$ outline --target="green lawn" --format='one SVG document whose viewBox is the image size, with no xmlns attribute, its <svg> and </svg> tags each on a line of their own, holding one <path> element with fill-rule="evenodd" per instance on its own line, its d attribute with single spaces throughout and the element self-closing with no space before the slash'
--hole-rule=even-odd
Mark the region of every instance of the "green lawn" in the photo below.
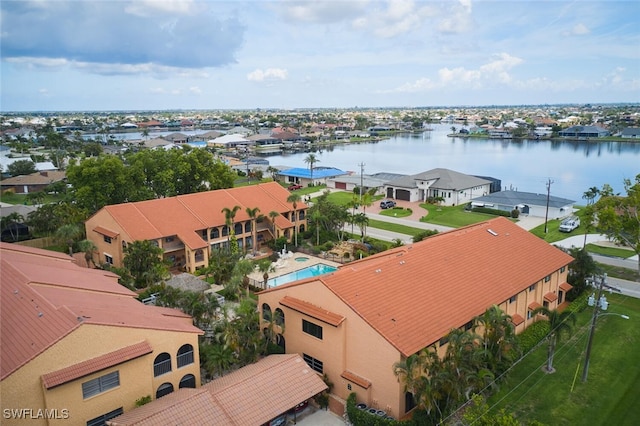
<svg viewBox="0 0 640 426">
<path fill-rule="evenodd" d="M 457 228 L 485 221 L 497 217 L 491 214 L 470 212 L 464 210 L 464 205 L 456 206 L 441 206 L 429 204 L 420 204 L 420 206 L 428 210 L 429 213 L 421 219 L 422 222 L 431 223 L 439 225 Z"/>
<path fill-rule="evenodd" d="M 424 231 L 424 229 L 411 227 L 403 225 L 387 222 L 369 219 L 369 223 L 368 228 L 374 228 L 394 232 L 400 233 L 412 236 L 414 236 Z"/>
<path fill-rule="evenodd" d="M 28 205 L 33 204 L 29 201 L 27 201 L 27 194 L 17 194 L 10 192 L 6 192 L 0 196 L 0 201 L 10 204 L 16 205 L 21 204 Z M 61 195 L 46 194 L 43 201 L 44 204 L 55 202 L 57 202 L 63 199 L 63 196 Z"/>
<path fill-rule="evenodd" d="M 536 420 L 548 425 L 635 425 L 640 417 L 640 394 L 638 390 L 640 383 L 640 326 L 640 300 L 615 294 L 606 296 L 610 303 L 607 313 L 627 314 L 631 318 L 627 321 L 616 315 L 607 315 L 599 318 L 594 336 L 587 382 L 581 382 L 587 339 L 589 333 L 592 307 L 579 314 L 571 339 L 564 339 L 558 347 L 554 360 L 555 374 L 545 374 L 540 370 L 546 359 L 546 343 L 539 347 L 513 368 L 508 380 L 501 385 L 501 391 L 488 401 L 495 410 L 502 408 L 514 413 L 521 421 Z"/>
<path fill-rule="evenodd" d="M 614 247 L 606 247 L 600 246 L 593 244 L 587 244 L 586 248 L 588 252 L 597 254 L 605 256 L 617 257 L 622 258 L 629 258 L 635 254 L 632 250 Z"/>
<path fill-rule="evenodd" d="M 407 209 L 400 207 L 394 207 L 394 208 L 383 210 L 382 210 L 378 213 L 385 216 L 399 218 L 403 218 L 411 215 L 412 214 L 412 210 L 411 209 Z"/>
</svg>

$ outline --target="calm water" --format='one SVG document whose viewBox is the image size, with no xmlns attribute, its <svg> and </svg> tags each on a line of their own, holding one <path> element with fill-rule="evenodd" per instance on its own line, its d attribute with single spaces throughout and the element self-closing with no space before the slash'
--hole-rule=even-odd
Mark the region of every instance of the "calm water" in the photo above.
<svg viewBox="0 0 640 426">
<path fill-rule="evenodd" d="M 383 172 L 406 174 L 415 174 L 435 168 L 445 168 L 468 174 L 501 178 L 503 188 L 538 193 L 546 193 L 546 181 L 552 179 L 551 194 L 583 203 L 582 195 L 589 188 L 595 186 L 599 188 L 607 182 L 617 192 L 623 192 L 623 178 L 633 179 L 640 171 L 640 143 L 598 142 L 559 142 L 527 140 L 518 141 L 452 138 L 446 136 L 452 125 L 436 125 L 433 130 L 419 134 L 398 135 L 381 142 L 342 145 L 316 152 L 319 162 L 316 166 L 334 167 L 342 170 L 360 173 L 359 163 L 365 163 L 364 174 Z M 303 160 L 309 154 L 301 152 L 281 155 L 266 156 L 272 166 L 309 167 Z"/>
<path fill-rule="evenodd" d="M 293 272 L 274 278 L 268 280 L 268 287 L 274 287 L 290 282 L 296 281 L 301 279 L 313 277 L 335 271 L 338 268 L 321 263 L 315 265 Z"/>
</svg>

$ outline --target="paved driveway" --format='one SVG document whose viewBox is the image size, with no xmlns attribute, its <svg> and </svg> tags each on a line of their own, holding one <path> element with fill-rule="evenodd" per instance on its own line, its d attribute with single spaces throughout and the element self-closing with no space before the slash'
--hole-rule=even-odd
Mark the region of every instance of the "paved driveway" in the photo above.
<svg viewBox="0 0 640 426">
<path fill-rule="evenodd" d="M 301 419 L 296 422 L 297 425 L 308 426 L 344 426 L 345 422 L 343 418 L 329 411 L 322 410 L 318 410 Z M 289 418 L 288 424 L 293 424 L 293 419 Z"/>
</svg>

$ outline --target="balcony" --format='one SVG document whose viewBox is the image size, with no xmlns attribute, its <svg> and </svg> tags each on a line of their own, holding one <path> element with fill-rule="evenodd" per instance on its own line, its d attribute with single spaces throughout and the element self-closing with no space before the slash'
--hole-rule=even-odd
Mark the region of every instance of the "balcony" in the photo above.
<svg viewBox="0 0 640 426">
<path fill-rule="evenodd" d="M 180 354 L 177 357 L 177 364 L 178 368 L 188 365 L 193 364 L 194 362 L 194 353 L 191 349 L 191 351 Z"/>
<path fill-rule="evenodd" d="M 171 364 L 171 359 L 168 359 L 154 363 L 154 377 L 155 377 L 168 373 L 172 371 Z"/>
</svg>

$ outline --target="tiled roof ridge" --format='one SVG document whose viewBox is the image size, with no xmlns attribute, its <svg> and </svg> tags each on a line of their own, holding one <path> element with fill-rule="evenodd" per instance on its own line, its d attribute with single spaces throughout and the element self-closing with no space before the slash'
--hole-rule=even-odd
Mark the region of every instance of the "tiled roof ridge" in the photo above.
<svg viewBox="0 0 640 426">
<path fill-rule="evenodd" d="M 129 234 L 128 227 L 123 225 L 119 219 L 119 215 L 113 213 L 111 207 L 118 206 L 122 204 L 116 204 L 114 205 L 108 205 L 104 207 L 109 213 L 109 215 L 118 225 L 121 229 L 127 233 L 127 236 L 131 236 Z M 137 205 L 137 202 L 127 203 L 127 204 L 131 205 L 136 211 L 138 215 L 144 219 L 154 230 L 159 236 L 161 233 L 153 223 L 149 221 L 145 215 L 140 211 Z M 146 201 L 151 201 L 150 199 Z"/>
<path fill-rule="evenodd" d="M 185 330 L 184 328 L 161 325 L 145 325 L 141 324 L 121 323 L 98 320 L 94 320 L 90 317 L 83 317 L 83 322 L 89 324 L 100 326 L 120 327 L 136 329 L 155 330 L 172 332 L 193 333 L 203 335 L 205 332 L 193 325 L 191 330 Z M 160 315 L 167 316 L 162 314 Z"/>
<path fill-rule="evenodd" d="M 207 388 L 211 393 L 214 397 L 218 393 L 224 392 L 228 388 L 236 386 L 241 383 L 254 380 L 254 377 L 251 375 L 247 375 L 245 377 L 233 382 L 227 383 L 222 386 L 214 388 L 213 385 L 216 381 L 212 381 L 202 386 Z M 260 370 L 261 374 L 280 365 L 289 361 L 299 355 L 297 353 L 293 354 L 272 354 L 257 361 L 268 359 L 273 360 L 273 359 L 277 360 L 268 365 L 268 367 Z M 252 364 L 249 364 L 249 366 L 255 366 L 256 362 Z M 232 374 L 240 370 L 236 370 L 228 374 Z"/>
</svg>

